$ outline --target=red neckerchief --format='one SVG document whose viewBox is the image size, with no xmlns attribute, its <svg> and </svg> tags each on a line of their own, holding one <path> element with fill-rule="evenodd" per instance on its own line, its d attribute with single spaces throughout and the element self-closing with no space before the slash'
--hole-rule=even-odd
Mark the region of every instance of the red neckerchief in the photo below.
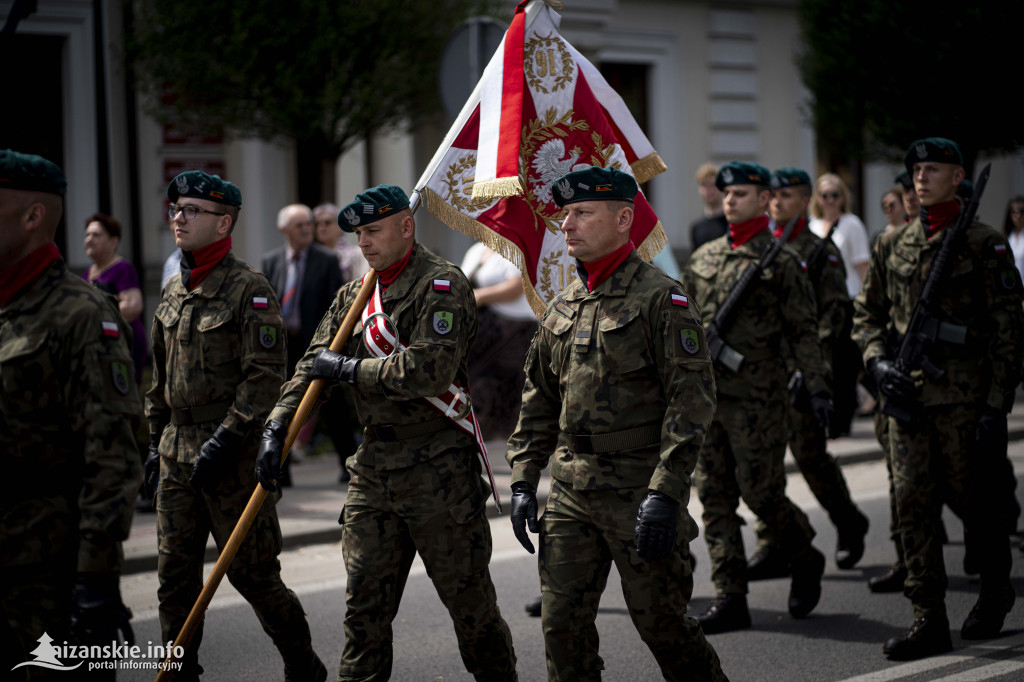
<svg viewBox="0 0 1024 682">
<path fill-rule="evenodd" d="M 928 239 L 930 239 L 941 231 L 946 227 L 953 224 L 961 212 L 961 204 L 955 199 L 954 199 L 927 207 L 921 206 L 920 211 L 921 221 Z"/>
<path fill-rule="evenodd" d="M 61 257 L 59 250 L 55 243 L 51 242 L 34 250 L 0 273 L 0 306 L 6 306 L 19 291 L 36 280 L 50 265 Z"/>
<path fill-rule="evenodd" d="M 182 280 L 188 291 L 192 291 L 201 283 L 217 264 L 219 264 L 231 249 L 232 242 L 230 234 L 224 238 L 193 252 L 184 252 L 181 265 L 182 275 Z"/>
<path fill-rule="evenodd" d="M 394 282 L 404 269 L 410 259 L 413 248 L 411 246 L 409 251 L 404 257 L 377 273 L 378 279 L 383 289 L 386 289 L 390 284 Z"/>
<path fill-rule="evenodd" d="M 788 239 L 788 243 L 792 241 L 807 227 L 807 220 L 805 215 L 798 218 L 798 219 Z M 773 231 L 773 235 L 777 238 L 781 238 L 787 224 L 777 224 Z"/>
<path fill-rule="evenodd" d="M 740 247 L 756 235 L 765 230 L 769 224 L 769 216 L 763 215 L 742 223 L 729 225 L 729 234 L 731 245 L 733 249 Z"/>
<path fill-rule="evenodd" d="M 587 263 L 577 262 L 577 269 L 583 272 L 588 291 L 592 291 L 610 276 L 635 248 L 632 242 L 628 242 L 607 255 Z"/>
</svg>

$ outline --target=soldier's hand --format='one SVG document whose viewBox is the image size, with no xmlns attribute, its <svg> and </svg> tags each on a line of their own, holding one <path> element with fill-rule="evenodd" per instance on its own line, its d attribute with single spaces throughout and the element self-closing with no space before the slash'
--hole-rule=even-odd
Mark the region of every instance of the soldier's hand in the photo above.
<svg viewBox="0 0 1024 682">
<path fill-rule="evenodd" d="M 677 522 L 679 511 L 679 502 L 657 491 L 650 490 L 640 505 L 635 528 L 635 536 L 638 555 L 643 559 L 650 562 L 658 561 L 669 555 L 675 544 Z"/>
<path fill-rule="evenodd" d="M 321 349 L 315 356 L 309 376 L 314 379 L 318 378 L 327 380 L 355 384 L 356 372 L 361 359 L 345 356 L 326 349 Z"/>
<path fill-rule="evenodd" d="M 210 439 L 203 443 L 200 449 L 200 453 L 196 461 L 189 481 L 192 486 L 208 490 L 213 489 L 221 477 L 227 465 L 233 461 L 242 443 L 243 438 L 220 425 Z"/>
<path fill-rule="evenodd" d="M 114 642 L 127 641 L 129 646 L 134 645 L 134 634 L 130 624 L 131 612 L 122 602 L 118 581 L 119 574 L 79 573 L 73 591 L 73 605 L 70 624 L 72 632 L 81 644 L 90 645 L 109 645 Z"/>
<path fill-rule="evenodd" d="M 913 398 L 915 389 L 913 381 L 910 376 L 899 370 L 895 363 L 882 357 L 876 357 L 869 361 L 868 368 L 880 392 L 887 396 L 898 400 L 907 401 Z"/>
<path fill-rule="evenodd" d="M 150 500 L 154 500 L 158 487 L 160 472 L 160 463 L 159 444 L 161 433 L 151 433 L 147 458 L 144 464 L 144 495 Z"/>
<path fill-rule="evenodd" d="M 279 476 L 285 438 L 287 433 L 287 426 L 275 420 L 269 420 L 266 424 L 260 443 L 255 472 L 256 477 L 262 487 L 271 492 L 275 492 L 279 489 L 275 482 Z"/>
<path fill-rule="evenodd" d="M 809 396 L 810 408 L 819 425 L 826 434 L 830 433 L 830 426 L 834 410 L 833 403 L 829 395 L 826 391 L 816 391 Z"/>
<path fill-rule="evenodd" d="M 524 481 L 520 481 L 512 484 L 511 511 L 511 520 L 515 536 L 524 548 L 531 554 L 535 553 L 535 548 L 527 533 L 527 527 L 532 534 L 539 532 L 537 517 L 538 509 L 536 492 L 532 486 Z"/>
</svg>

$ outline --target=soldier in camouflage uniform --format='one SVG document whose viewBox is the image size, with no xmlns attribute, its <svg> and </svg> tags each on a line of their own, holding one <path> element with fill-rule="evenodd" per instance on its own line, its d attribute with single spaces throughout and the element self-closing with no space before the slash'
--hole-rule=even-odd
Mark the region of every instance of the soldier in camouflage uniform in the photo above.
<svg viewBox="0 0 1024 682">
<path fill-rule="evenodd" d="M 790 401 L 787 409 L 789 424 L 789 447 L 810 489 L 837 529 L 836 565 L 842 569 L 850 569 L 863 557 L 868 520 L 854 504 L 839 464 L 827 451 L 827 434 L 812 413 L 796 357 L 787 353 L 787 370 L 790 376 Z M 809 259 L 823 241 L 807 229 L 806 211 L 811 197 L 812 183 L 808 174 L 799 168 L 781 168 L 771 175 L 772 198 L 769 206 L 776 238 L 780 238 L 790 221 L 796 221 L 787 243 L 807 265 L 817 304 L 820 346 L 827 361 L 834 357 L 835 341 L 847 328 L 852 311 L 845 283 L 845 272 L 839 250 L 830 241 L 813 265 Z M 748 581 L 788 576 L 789 568 L 766 524 L 758 518 L 755 528 L 759 543 L 748 564 Z"/>
<path fill-rule="evenodd" d="M 23 668 L 11 674 L 13 666 L 28 661 L 45 631 L 54 641 L 106 645 L 133 638 L 117 584 L 123 558 L 121 544 L 128 534 L 141 477 L 130 419 L 141 410 L 130 355 L 130 331 L 110 298 L 69 272 L 53 240 L 62 212 L 66 181 L 59 167 L 40 157 L 3 149 L 0 154 L 0 467 L 9 482 L 0 501 L 0 668 L 5 676 L 44 672 L 42 668 Z"/>
<path fill-rule="evenodd" d="M 992 228 L 977 222 L 967 228 L 963 241 L 953 253 L 948 277 L 937 286 L 938 339 L 928 348 L 928 359 L 944 373 L 938 378 L 916 370 L 908 374 L 893 361 L 893 351 L 886 346 L 887 334 L 904 335 L 946 231 L 951 231 L 962 209 L 954 195 L 965 176 L 959 146 L 945 138 L 929 138 L 913 143 L 904 158 L 921 205 L 920 216 L 903 229 L 881 235 L 874 248 L 865 285 L 855 301 L 855 338 L 863 350 L 864 360 L 885 400 L 897 400 L 914 407 L 909 421 L 888 417 L 889 437 L 898 524 L 907 570 L 904 592 L 913 605 L 915 621 L 904 635 L 888 639 L 882 650 L 892 659 L 909 660 L 945 652 L 952 648 L 944 598 L 947 583 L 940 538 L 934 529 L 944 501 L 962 518 L 980 567 L 981 588 L 978 600 L 962 626 L 961 636 L 967 640 L 997 636 L 1016 596 L 1008 578 L 1011 563 L 1002 496 L 991 491 L 1004 489 L 996 482 L 1007 439 L 1006 415 L 1012 406 L 1022 361 L 1022 287 L 1005 238 Z"/>
<path fill-rule="evenodd" d="M 153 383 L 146 397 L 146 415 L 150 423 L 150 451 L 145 465 L 147 489 L 156 489 L 159 552 L 158 565 L 162 641 L 175 640 L 202 588 L 205 545 L 211 532 L 219 548 L 225 545 L 255 488 L 253 464 L 258 445 L 259 429 L 283 382 L 287 354 L 280 307 L 267 277 L 231 253 L 231 235 L 241 206 L 241 194 L 234 185 L 198 170 L 179 174 L 166 189 L 177 244 L 182 250 L 181 272 L 167 283 L 153 323 Z M 283 545 L 276 509 L 278 494 L 268 496 L 227 571 L 228 580 L 251 605 L 284 659 L 286 680 L 324 680 L 328 671 L 312 649 L 309 627 L 297 596 L 282 583 L 278 556 Z M 202 633 L 200 624 L 187 651 L 181 676 L 194 677 L 199 674 L 198 651 Z"/>
<path fill-rule="evenodd" d="M 518 424 L 508 443 L 507 459 L 512 467 L 512 521 L 515 535 L 530 553 L 535 550 L 526 530 L 538 531 L 536 489 L 542 469 L 550 462 L 553 483 L 539 527 L 542 618 L 549 680 L 599 680 L 603 667 L 595 624 L 598 605 L 613 561 L 618 570 L 631 619 L 668 680 L 724 680 L 718 656 L 694 618 L 685 615 L 693 587 L 688 544 L 698 531 L 687 510 L 692 472 L 715 406 L 715 384 L 699 310 L 679 284 L 639 258 L 629 237 L 637 185 L 632 177 L 617 170 L 593 167 L 568 174 L 553 184 L 554 201 L 568 213 L 562 225 L 569 255 L 577 258 L 577 278 L 549 304 L 527 358 L 523 403 Z"/>
<path fill-rule="evenodd" d="M 743 523 L 737 512 L 740 499 L 768 526 L 793 574 L 787 607 L 794 618 L 805 617 L 818 604 L 825 559 L 811 544 L 814 533 L 805 514 L 785 496 L 784 458 L 786 443 L 786 361 L 780 349 L 783 339 L 797 358 L 809 396 L 810 409 L 822 428 L 827 428 L 831 405 L 828 392 L 829 371 L 819 346 L 816 301 L 799 256 L 785 245 L 777 257 L 747 291 L 722 339 L 745 357 L 737 371 L 715 363 L 719 403 L 696 468 L 695 481 L 704 510 L 703 517 L 717 595 L 700 619 L 705 632 L 722 632 L 751 626 L 747 601 L 747 565 L 740 528 Z M 721 168 L 715 182 L 725 194 L 723 201 L 731 232 L 697 249 L 684 275 L 684 282 L 704 313 L 707 326 L 740 277 L 773 244 L 769 218 L 764 213 L 770 201 L 769 172 L 758 164 L 732 161 Z"/>
<path fill-rule="evenodd" d="M 344 648 L 337 680 L 388 680 L 393 662 L 392 628 L 412 561 L 418 553 L 454 625 L 463 662 L 477 681 L 516 680 L 516 659 L 509 629 L 501 616 L 488 566 L 493 546 L 484 507 L 490 490 L 482 478 L 476 441 L 453 420 L 469 417 L 469 404 L 458 403 L 450 417 L 429 401 L 443 395 L 454 384 L 467 387 L 467 354 L 478 328 L 471 286 L 459 269 L 415 242 L 415 222 L 405 193 L 395 185 L 380 185 L 357 195 L 337 216 L 342 230 L 356 233 L 365 258 L 378 273 L 378 295 L 372 303 L 374 315 L 357 324 L 340 355 L 328 350 L 361 285 L 360 279 L 342 286 L 268 419 L 255 472 L 264 488 L 275 490 L 287 427 L 314 377 L 329 381 L 318 402 L 322 402 L 331 390 L 351 390 L 364 434 L 362 443 L 346 464 L 352 476 L 341 516 L 343 552 L 347 577 Z M 398 340 L 386 350 L 380 334 L 397 333 Z"/>
</svg>

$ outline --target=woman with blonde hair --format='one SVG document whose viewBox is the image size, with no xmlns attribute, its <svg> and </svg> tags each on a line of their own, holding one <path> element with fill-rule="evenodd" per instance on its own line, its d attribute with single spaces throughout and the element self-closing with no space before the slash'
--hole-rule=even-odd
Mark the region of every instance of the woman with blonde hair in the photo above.
<svg viewBox="0 0 1024 682">
<path fill-rule="evenodd" d="M 838 175 L 831 173 L 825 173 L 818 178 L 812 200 L 810 230 L 820 237 L 824 237 L 834 223 L 839 223 L 832 237 L 842 256 L 846 270 L 848 295 L 852 299 L 859 293 L 866 273 L 870 256 L 867 231 L 862 221 L 855 215 L 849 212 L 851 202 L 850 193 L 846 185 Z"/>
</svg>

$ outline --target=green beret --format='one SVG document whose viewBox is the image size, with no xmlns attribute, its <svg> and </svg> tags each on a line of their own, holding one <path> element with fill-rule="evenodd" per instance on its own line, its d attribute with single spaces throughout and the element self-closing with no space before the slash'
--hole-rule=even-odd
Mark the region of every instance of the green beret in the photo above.
<svg viewBox="0 0 1024 682">
<path fill-rule="evenodd" d="M 901 185 L 906 190 L 913 189 L 914 187 L 910 172 L 904 170 L 895 176 L 894 183 Z"/>
<path fill-rule="evenodd" d="M 734 160 L 723 165 L 718 172 L 715 179 L 715 185 L 720 191 L 731 185 L 742 185 L 749 184 L 769 187 L 771 175 L 767 168 L 757 163 Z"/>
<path fill-rule="evenodd" d="M 795 167 L 784 167 L 778 169 L 771 174 L 770 185 L 773 189 L 793 187 L 805 185 L 809 187 L 812 184 L 810 176 L 803 170 Z"/>
<path fill-rule="evenodd" d="M 559 209 L 569 204 L 585 201 L 604 201 L 608 200 L 633 202 L 638 190 L 636 180 L 629 174 L 611 167 L 605 168 L 593 166 L 585 169 L 571 172 L 556 180 L 552 187 L 553 198 Z"/>
<path fill-rule="evenodd" d="M 913 164 L 926 161 L 959 165 L 963 166 L 963 158 L 959 146 L 951 140 L 938 137 L 931 137 L 915 141 L 908 149 L 904 158 L 904 164 L 909 173 L 913 173 Z"/>
<path fill-rule="evenodd" d="M 392 215 L 408 207 L 410 202 L 405 192 L 398 186 L 385 184 L 381 184 L 356 195 L 354 201 L 341 208 L 338 217 L 338 223 L 342 230 L 351 233 L 357 227 L 372 223 Z"/>
<path fill-rule="evenodd" d="M 181 173 L 175 177 L 168 186 L 166 194 L 169 200 L 173 203 L 177 201 L 179 197 L 192 197 L 238 207 L 243 203 L 240 191 L 234 184 L 222 179 L 217 175 L 210 175 L 202 171 L 193 170 Z"/>
<path fill-rule="evenodd" d="M 64 196 L 67 183 L 65 176 L 59 167 L 50 161 L 38 155 L 21 153 L 11 150 L 0 150 L 0 188 L 9 189 L 42 192 Z"/>
</svg>

